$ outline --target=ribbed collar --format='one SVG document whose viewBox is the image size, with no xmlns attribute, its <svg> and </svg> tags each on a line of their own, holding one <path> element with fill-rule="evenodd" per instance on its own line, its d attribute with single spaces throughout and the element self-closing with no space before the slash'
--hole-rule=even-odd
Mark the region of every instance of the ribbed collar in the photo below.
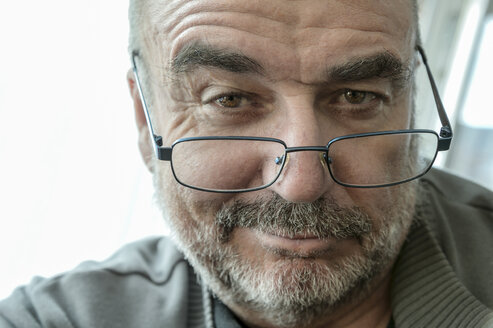
<svg viewBox="0 0 493 328">
<path fill-rule="evenodd" d="M 391 303 L 396 327 L 400 328 L 413 327 L 441 327 L 445 328 L 462 327 L 493 327 L 493 312 L 473 296 L 459 280 L 431 232 L 424 223 L 418 223 L 413 226 L 396 263 L 392 277 Z M 486 289 L 493 286 L 485 286 Z"/>
</svg>

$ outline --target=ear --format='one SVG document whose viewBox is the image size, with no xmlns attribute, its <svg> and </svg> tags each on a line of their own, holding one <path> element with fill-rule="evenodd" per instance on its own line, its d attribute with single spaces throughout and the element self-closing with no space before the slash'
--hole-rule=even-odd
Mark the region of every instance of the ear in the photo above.
<svg viewBox="0 0 493 328">
<path fill-rule="evenodd" d="M 155 172 L 154 171 L 154 162 L 153 158 L 154 154 L 152 144 L 149 135 L 149 131 L 141 99 L 136 83 L 134 74 L 132 69 L 130 69 L 127 74 L 127 80 L 131 97 L 132 97 L 135 114 L 135 118 L 138 131 L 138 139 L 139 149 L 143 160 L 145 164 L 151 173 Z"/>
</svg>

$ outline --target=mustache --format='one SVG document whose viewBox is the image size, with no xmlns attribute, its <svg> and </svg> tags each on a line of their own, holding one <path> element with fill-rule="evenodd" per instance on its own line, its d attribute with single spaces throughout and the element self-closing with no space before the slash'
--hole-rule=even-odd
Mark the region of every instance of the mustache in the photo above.
<svg viewBox="0 0 493 328">
<path fill-rule="evenodd" d="M 320 239 L 327 238 L 342 239 L 355 238 L 359 239 L 372 231 L 372 221 L 368 214 L 358 207 L 342 207 L 330 199 L 320 199 L 311 203 L 295 203 L 287 201 L 276 194 L 269 199 L 259 198 L 249 203 L 239 200 L 230 205 L 224 205 L 216 215 L 215 222 L 219 230 L 219 240 L 224 243 L 229 241 L 235 228 L 251 228 L 266 233 L 294 238 L 295 236 L 306 235 L 314 236 Z"/>
</svg>

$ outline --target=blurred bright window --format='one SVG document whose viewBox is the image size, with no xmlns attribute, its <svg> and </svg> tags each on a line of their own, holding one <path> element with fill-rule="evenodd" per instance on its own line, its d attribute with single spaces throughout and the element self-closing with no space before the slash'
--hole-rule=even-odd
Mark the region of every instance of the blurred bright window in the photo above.
<svg viewBox="0 0 493 328">
<path fill-rule="evenodd" d="M 468 85 L 462 112 L 460 119 L 460 123 L 471 127 L 480 128 L 493 129 L 493 104 L 490 98 L 493 94 L 493 14 L 486 17 L 479 43 L 477 54 L 475 59 L 471 68 L 471 77 L 469 85 Z"/>
<path fill-rule="evenodd" d="M 461 99 L 463 100 L 458 106 L 460 114 L 456 121 L 455 128 L 456 138 L 446 160 L 445 167 L 458 174 L 468 178 L 491 189 L 493 188 L 493 106 L 490 97 L 493 93 L 493 85 L 492 81 L 493 73 L 493 14 L 489 13 L 485 18 L 477 38 L 475 54 L 470 59 L 468 74 L 465 78 L 465 84 Z"/>
</svg>

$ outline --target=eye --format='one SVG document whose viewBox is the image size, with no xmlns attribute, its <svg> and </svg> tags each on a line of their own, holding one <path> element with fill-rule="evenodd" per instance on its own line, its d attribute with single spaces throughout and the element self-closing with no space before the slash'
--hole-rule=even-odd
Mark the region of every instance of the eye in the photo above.
<svg viewBox="0 0 493 328">
<path fill-rule="evenodd" d="M 370 102 L 376 98 L 375 94 L 370 92 L 353 90 L 347 89 L 349 90 L 345 90 L 343 95 L 345 100 L 349 103 L 351 104 L 358 105 L 365 103 Z"/>
<path fill-rule="evenodd" d="M 385 107 L 389 100 L 388 96 L 384 93 L 379 93 L 371 91 L 365 91 L 345 88 L 334 92 L 327 100 L 325 104 L 326 108 L 331 110 L 335 114 L 340 115 L 346 119 L 350 118 L 360 120 L 373 118 L 380 114 Z"/>
<path fill-rule="evenodd" d="M 220 96 L 214 100 L 215 103 L 220 106 L 226 108 L 237 108 L 244 105 L 248 103 L 248 99 L 245 97 L 241 95 L 233 94 L 227 94 L 229 95 L 224 95 Z"/>
</svg>

